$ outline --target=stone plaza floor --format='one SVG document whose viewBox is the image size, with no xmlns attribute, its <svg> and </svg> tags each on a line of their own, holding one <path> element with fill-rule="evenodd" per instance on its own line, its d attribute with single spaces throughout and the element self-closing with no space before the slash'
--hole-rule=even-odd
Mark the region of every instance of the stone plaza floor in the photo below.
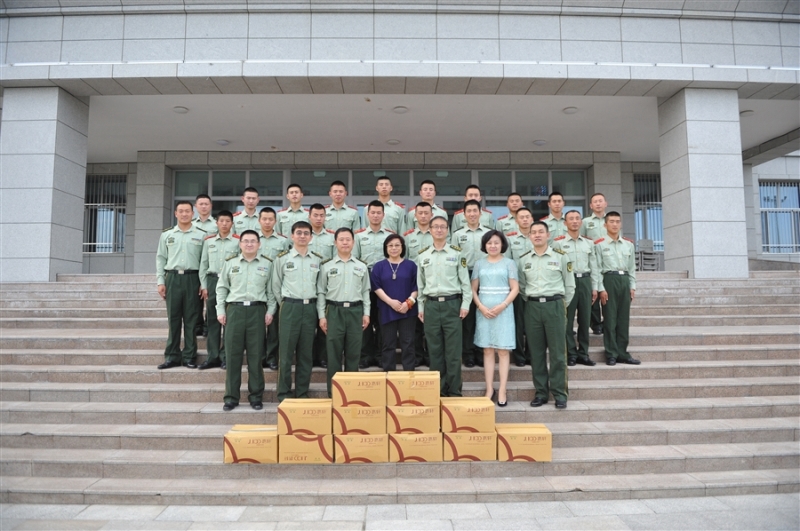
<svg viewBox="0 0 800 531">
<path fill-rule="evenodd" d="M 800 493 L 781 494 L 627 500 L 548 502 L 322 506 L 172 506 L 0 504 L 0 530 L 10 530 L 258 530 L 525 530 L 651 530 L 800 530 Z"/>
</svg>

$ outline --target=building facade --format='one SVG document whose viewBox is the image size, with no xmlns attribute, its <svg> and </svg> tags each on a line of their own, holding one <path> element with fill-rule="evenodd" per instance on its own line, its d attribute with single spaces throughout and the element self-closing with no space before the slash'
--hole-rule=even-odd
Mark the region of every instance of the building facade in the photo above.
<svg viewBox="0 0 800 531">
<path fill-rule="evenodd" d="M 517 190 L 535 214 L 546 215 L 546 194 L 560 190 L 570 207 L 587 213 L 590 194 L 604 192 L 611 209 L 623 212 L 626 234 L 653 242 L 667 270 L 688 270 L 692 278 L 744 277 L 755 262 L 799 263 L 798 150 L 800 143 L 800 3 L 796 1 L 616 0 L 491 1 L 427 0 L 408 2 L 353 0 L 349 2 L 192 1 L 2 0 L 0 7 L 0 85 L 3 89 L 0 145 L 0 281 L 48 281 L 60 273 L 153 273 L 160 230 L 171 224 L 174 201 L 209 192 L 218 208 L 236 208 L 244 186 L 256 185 L 264 205 L 283 206 L 286 185 L 298 181 L 306 191 L 305 203 L 327 202 L 327 184 L 336 179 L 348 183 L 349 203 L 362 206 L 373 197 L 376 177 L 391 176 L 398 201 L 415 203 L 419 182 L 430 178 L 437 183 L 439 203 L 456 210 L 467 184 L 481 185 L 487 207 L 502 216 L 507 193 Z"/>
</svg>

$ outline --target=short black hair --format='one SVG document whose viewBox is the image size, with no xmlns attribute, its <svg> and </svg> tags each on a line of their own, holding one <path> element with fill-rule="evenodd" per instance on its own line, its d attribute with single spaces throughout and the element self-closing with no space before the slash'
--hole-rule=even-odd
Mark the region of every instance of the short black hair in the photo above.
<svg viewBox="0 0 800 531">
<path fill-rule="evenodd" d="M 432 225 L 434 221 L 438 220 L 442 220 L 443 221 L 447 224 L 447 220 L 445 217 L 438 215 L 434 217 L 433 217 L 430 222 L 430 225 Z"/>
<path fill-rule="evenodd" d="M 572 209 L 565 213 L 563 217 L 564 217 L 565 220 L 567 216 L 572 213 L 575 213 L 582 217 L 582 215 L 579 211 Z"/>
<path fill-rule="evenodd" d="M 534 221 L 534 223 L 532 223 L 531 228 L 532 228 L 537 225 L 541 225 L 541 226 L 545 227 L 547 233 L 549 233 L 549 226 L 544 221 L 538 220 L 539 221 Z"/>
<path fill-rule="evenodd" d="M 481 205 L 479 201 L 472 199 L 474 200 L 469 200 L 465 202 L 463 207 L 465 212 L 467 208 L 469 206 L 477 206 L 477 207 L 480 212 L 481 208 Z"/>
<path fill-rule="evenodd" d="M 388 180 L 391 184 L 391 178 L 386 175 L 381 176 L 377 177 L 376 182 L 376 184 L 382 180 Z"/>
<path fill-rule="evenodd" d="M 315 210 L 319 210 L 326 211 L 326 209 L 324 205 L 320 203 L 313 203 L 309 208 L 309 213 Z"/>
<path fill-rule="evenodd" d="M 548 204 L 552 198 L 552 197 L 556 196 L 560 196 L 562 199 L 563 201 L 564 197 L 563 194 L 561 192 L 555 191 L 553 192 L 551 192 L 548 196 Z"/>
<path fill-rule="evenodd" d="M 299 189 L 301 193 L 303 193 L 303 189 L 302 188 L 299 184 L 296 183 L 292 183 L 287 186 L 286 190 L 287 194 L 292 188 L 297 188 Z"/>
<path fill-rule="evenodd" d="M 466 196 L 467 191 L 471 189 L 477 189 L 480 194 L 481 192 L 481 190 L 479 186 L 475 184 L 469 184 L 465 189 L 464 195 L 465 194 Z"/>
<path fill-rule="evenodd" d="M 207 194 L 198 194 L 195 199 L 195 202 L 201 199 L 207 199 L 210 201 L 211 201 L 211 197 Z"/>
<path fill-rule="evenodd" d="M 367 206 L 367 212 L 369 212 L 369 209 L 373 207 L 380 208 L 382 212 L 383 210 L 385 213 L 385 207 L 383 203 L 381 201 L 377 200 L 372 200 L 374 201 L 369 202 Z"/>
<path fill-rule="evenodd" d="M 604 194 L 599 192 L 595 192 L 597 193 L 592 194 L 590 198 L 590 202 L 595 196 L 600 196 L 606 199 Z"/>
<path fill-rule="evenodd" d="M 260 236 L 256 231 L 251 229 L 246 229 L 248 230 L 243 231 L 239 236 L 240 239 L 249 234 L 255 235 L 254 236 L 260 241 Z"/>
<path fill-rule="evenodd" d="M 524 206 L 517 210 L 516 215 L 519 216 L 519 213 L 525 211 L 532 215 L 533 217 L 532 211 L 527 207 Z"/>
<path fill-rule="evenodd" d="M 345 183 L 340 180 L 336 180 L 331 183 L 329 187 L 329 190 L 333 188 L 335 186 L 341 186 L 345 188 L 346 191 L 347 189 L 347 187 Z"/>
<path fill-rule="evenodd" d="M 181 205 L 187 205 L 193 208 L 193 205 L 191 201 L 187 200 L 178 200 L 175 205 L 175 208 L 177 211 L 177 207 Z"/>
<path fill-rule="evenodd" d="M 520 193 L 516 192 L 512 192 L 508 194 L 507 199 L 507 200 L 511 198 L 513 196 L 517 196 L 521 199 L 522 199 L 522 195 Z"/>
<path fill-rule="evenodd" d="M 217 213 L 216 219 L 218 219 L 221 217 L 227 217 L 231 219 L 232 221 L 233 217 L 233 214 L 228 210 L 222 210 Z"/>
<path fill-rule="evenodd" d="M 306 228 L 310 231 L 313 231 L 312 227 L 310 223 L 306 221 L 301 220 L 294 223 L 291 228 L 291 234 L 295 234 L 293 233 L 299 228 Z"/>
<path fill-rule="evenodd" d="M 384 240 L 383 247 L 383 252 L 385 257 L 388 258 L 389 256 L 387 248 L 389 243 L 395 240 L 399 240 L 401 244 L 401 257 L 405 258 L 407 249 L 406 248 L 405 239 L 401 236 L 397 234 L 391 234 Z"/>
<path fill-rule="evenodd" d="M 277 218 L 277 216 L 275 210 L 271 207 L 266 206 L 262 208 L 259 213 L 259 220 L 264 213 L 270 214 L 268 213 L 270 213 Z"/>
<path fill-rule="evenodd" d="M 489 230 L 481 239 L 481 251 L 486 254 L 486 245 L 490 239 L 494 236 L 498 236 L 501 242 L 501 254 L 505 253 L 508 249 L 508 242 L 505 236 L 501 231 L 495 230 Z"/>
<path fill-rule="evenodd" d="M 424 185 L 428 184 L 433 185 L 435 190 L 436 190 L 436 186 L 435 182 L 429 179 L 428 180 L 424 180 L 420 183 L 419 188 L 421 191 L 421 187 Z"/>
<path fill-rule="evenodd" d="M 348 227 L 340 227 L 340 228 L 336 230 L 334 235 L 334 239 L 337 240 L 340 233 L 346 232 L 350 233 L 351 237 L 354 238 L 354 234 L 352 230 Z"/>
<path fill-rule="evenodd" d="M 432 209 L 433 207 L 431 204 L 423 201 L 420 201 L 415 207 L 415 211 L 417 208 L 424 207 L 422 208 L 427 207 Z"/>
<path fill-rule="evenodd" d="M 248 187 L 246 188 L 245 188 L 242 195 L 244 196 L 245 194 L 249 192 L 256 193 L 257 195 L 259 194 L 258 190 L 254 187 Z"/>
<path fill-rule="evenodd" d="M 619 212 L 615 211 L 610 211 L 608 212 L 607 212 L 605 217 L 604 220 L 606 220 L 610 217 L 617 217 L 621 219 L 621 216 Z"/>
</svg>

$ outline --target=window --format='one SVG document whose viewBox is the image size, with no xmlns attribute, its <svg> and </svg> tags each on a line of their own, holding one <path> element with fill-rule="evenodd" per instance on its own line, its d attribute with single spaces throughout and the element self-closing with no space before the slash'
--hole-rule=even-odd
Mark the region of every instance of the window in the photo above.
<svg viewBox="0 0 800 531">
<path fill-rule="evenodd" d="M 635 237 L 637 242 L 641 240 L 651 240 L 653 244 L 653 251 L 664 252 L 662 205 L 660 182 L 660 174 L 634 174 Z"/>
<path fill-rule="evenodd" d="M 762 250 L 766 253 L 800 253 L 800 182 L 785 182 L 759 181 L 759 187 L 761 214 L 762 236 Z"/>
<path fill-rule="evenodd" d="M 86 181 L 84 227 L 84 238 L 83 253 L 124 253 L 125 247 L 127 179 L 127 175 L 88 175 Z"/>
</svg>

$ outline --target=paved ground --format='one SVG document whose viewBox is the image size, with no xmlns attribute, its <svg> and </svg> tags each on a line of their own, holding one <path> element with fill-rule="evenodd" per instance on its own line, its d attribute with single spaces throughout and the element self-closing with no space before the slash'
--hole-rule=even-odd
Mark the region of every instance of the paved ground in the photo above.
<svg viewBox="0 0 800 531">
<path fill-rule="evenodd" d="M 800 493 L 784 494 L 640 500 L 550 502 L 344 506 L 213 506 L 47 505 L 0 504 L 0 529 L 83 530 L 304 530 L 539 530 L 577 529 L 686 530 L 800 530 Z"/>
</svg>

